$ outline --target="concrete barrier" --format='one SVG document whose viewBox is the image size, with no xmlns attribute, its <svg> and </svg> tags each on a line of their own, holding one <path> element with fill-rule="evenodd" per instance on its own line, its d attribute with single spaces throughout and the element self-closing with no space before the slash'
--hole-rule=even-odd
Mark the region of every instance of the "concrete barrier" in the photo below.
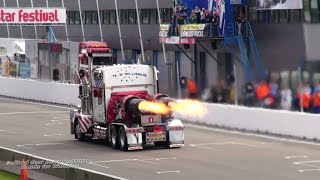
<svg viewBox="0 0 320 180">
<path fill-rule="evenodd" d="M 111 175 L 105 174 L 87 169 L 81 168 L 76 168 L 78 167 L 74 168 L 37 168 L 32 170 L 35 171 L 45 174 L 46 174 L 63 179 L 68 180 L 123 180 L 125 179 Z M 40 157 L 30 154 L 25 153 L 10 149 L 2 147 L 0 147 L 0 161 L 2 161 L 6 164 L 10 162 L 11 163 L 16 162 L 14 163 L 18 166 L 19 162 L 23 160 L 22 159 L 31 161 L 35 161 L 40 162 L 40 161 L 47 162 L 52 162 L 55 160 L 52 160 Z M 58 163 L 61 164 L 63 163 Z"/>
<path fill-rule="evenodd" d="M 300 138 L 304 138 L 313 140 L 315 139 L 320 140 L 320 115 L 296 112 L 291 112 L 283 110 L 273 110 L 258 108 L 253 108 L 230 105 L 215 104 L 209 103 L 203 103 L 207 109 L 207 113 L 202 117 L 188 117 L 175 113 L 175 117 L 187 121 L 200 124 L 217 126 L 219 127 L 252 131 L 277 135 L 288 136 Z"/>
<path fill-rule="evenodd" d="M 0 77 L 0 95 L 19 98 L 46 102 L 62 104 L 72 104 L 76 105 L 80 104 L 80 100 L 78 97 L 78 85 L 72 84 L 67 84 L 52 82 L 46 82 L 33 80 L 19 79 L 14 78 Z"/>
</svg>

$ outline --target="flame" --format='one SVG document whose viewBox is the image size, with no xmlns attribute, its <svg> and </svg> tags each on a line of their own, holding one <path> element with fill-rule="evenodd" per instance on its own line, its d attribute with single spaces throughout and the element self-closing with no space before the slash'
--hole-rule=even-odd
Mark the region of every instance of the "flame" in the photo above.
<svg viewBox="0 0 320 180">
<path fill-rule="evenodd" d="M 144 101 L 139 104 L 138 109 L 141 111 L 146 111 L 158 114 L 165 115 L 170 114 L 170 110 L 168 106 L 167 107 L 164 103 L 156 102 L 152 102 Z"/>
<path fill-rule="evenodd" d="M 186 99 L 187 100 L 182 100 L 175 102 L 171 102 L 168 104 L 171 110 L 175 112 L 180 114 L 181 116 L 188 117 L 201 117 L 206 114 L 207 110 L 203 104 L 199 101 Z"/>
</svg>

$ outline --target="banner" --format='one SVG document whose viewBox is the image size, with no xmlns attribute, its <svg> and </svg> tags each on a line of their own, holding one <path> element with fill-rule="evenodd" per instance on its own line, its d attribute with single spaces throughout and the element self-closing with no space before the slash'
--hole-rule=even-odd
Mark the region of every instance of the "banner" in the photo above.
<svg viewBox="0 0 320 180">
<path fill-rule="evenodd" d="M 31 74 L 31 70 L 30 63 L 19 63 L 19 77 L 22 78 L 30 78 Z"/>
<path fill-rule="evenodd" d="M 9 67 L 10 65 L 9 71 L 9 75 L 13 77 L 19 76 L 18 75 L 18 64 L 15 62 L 9 62 Z"/>
<path fill-rule="evenodd" d="M 50 7 L 52 8 L 0 8 L 0 23 L 17 24 L 42 24 L 46 23 L 53 24 L 65 24 L 67 19 L 66 12 L 66 8 L 54 8 Z"/>
<path fill-rule="evenodd" d="M 168 37 L 168 35 L 170 28 L 171 25 L 169 24 L 160 24 L 159 38 L 160 37 Z"/>
<path fill-rule="evenodd" d="M 303 4 L 302 0 L 256 0 L 257 5 L 257 10 L 271 10 L 288 9 L 303 9 Z"/>
<path fill-rule="evenodd" d="M 207 28 L 210 25 L 202 24 L 184 24 L 186 25 L 182 25 L 181 28 L 180 33 L 180 37 L 205 37 L 206 32 Z"/>
<path fill-rule="evenodd" d="M 195 44 L 195 38 L 189 38 L 173 37 L 169 37 L 171 38 L 165 37 L 160 37 L 159 40 L 160 43 L 173 44 Z"/>
</svg>

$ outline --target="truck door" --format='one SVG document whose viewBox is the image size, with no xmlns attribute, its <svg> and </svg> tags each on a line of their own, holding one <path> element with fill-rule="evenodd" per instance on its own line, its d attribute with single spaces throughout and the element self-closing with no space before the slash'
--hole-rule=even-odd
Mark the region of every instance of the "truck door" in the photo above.
<svg viewBox="0 0 320 180">
<path fill-rule="evenodd" d="M 105 105 L 104 96 L 105 94 L 104 89 L 103 76 L 102 72 L 94 72 L 93 81 L 93 85 L 92 90 L 93 88 L 93 120 L 96 122 L 100 123 L 104 123 L 106 119 L 105 114 Z"/>
</svg>

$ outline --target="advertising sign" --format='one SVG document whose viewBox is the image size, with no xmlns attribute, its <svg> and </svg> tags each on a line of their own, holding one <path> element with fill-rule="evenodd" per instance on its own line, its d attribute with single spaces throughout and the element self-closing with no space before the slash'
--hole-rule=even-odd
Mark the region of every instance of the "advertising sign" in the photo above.
<svg viewBox="0 0 320 180">
<path fill-rule="evenodd" d="M 160 37 L 159 40 L 160 43 L 173 44 L 195 44 L 195 38 L 190 38 L 174 37 L 169 37 L 171 38 L 165 37 Z"/>
<path fill-rule="evenodd" d="M 257 5 L 257 10 L 268 10 L 275 9 L 273 10 L 286 9 L 301 9 L 303 8 L 303 4 L 302 0 L 256 0 Z"/>
<path fill-rule="evenodd" d="M 9 75 L 15 77 L 19 74 L 18 73 L 17 74 L 18 70 L 17 64 L 18 66 L 18 64 L 14 62 L 9 62 L 9 67 L 10 65 L 9 71 Z"/>
<path fill-rule="evenodd" d="M 19 63 L 19 74 L 20 78 L 30 78 L 31 74 L 31 70 L 30 63 Z"/>
<path fill-rule="evenodd" d="M 159 37 L 168 37 L 169 30 L 171 25 L 169 24 L 160 24 L 160 28 Z"/>
<path fill-rule="evenodd" d="M 182 25 L 180 35 L 180 37 L 205 37 L 205 32 L 207 25 L 205 24 L 184 24 L 186 25 Z"/>
<path fill-rule="evenodd" d="M 46 23 L 53 24 L 65 24 L 67 19 L 66 12 L 66 8 L 54 8 L 50 7 L 52 8 L 0 8 L 0 23 L 17 24 L 42 24 Z"/>
</svg>

